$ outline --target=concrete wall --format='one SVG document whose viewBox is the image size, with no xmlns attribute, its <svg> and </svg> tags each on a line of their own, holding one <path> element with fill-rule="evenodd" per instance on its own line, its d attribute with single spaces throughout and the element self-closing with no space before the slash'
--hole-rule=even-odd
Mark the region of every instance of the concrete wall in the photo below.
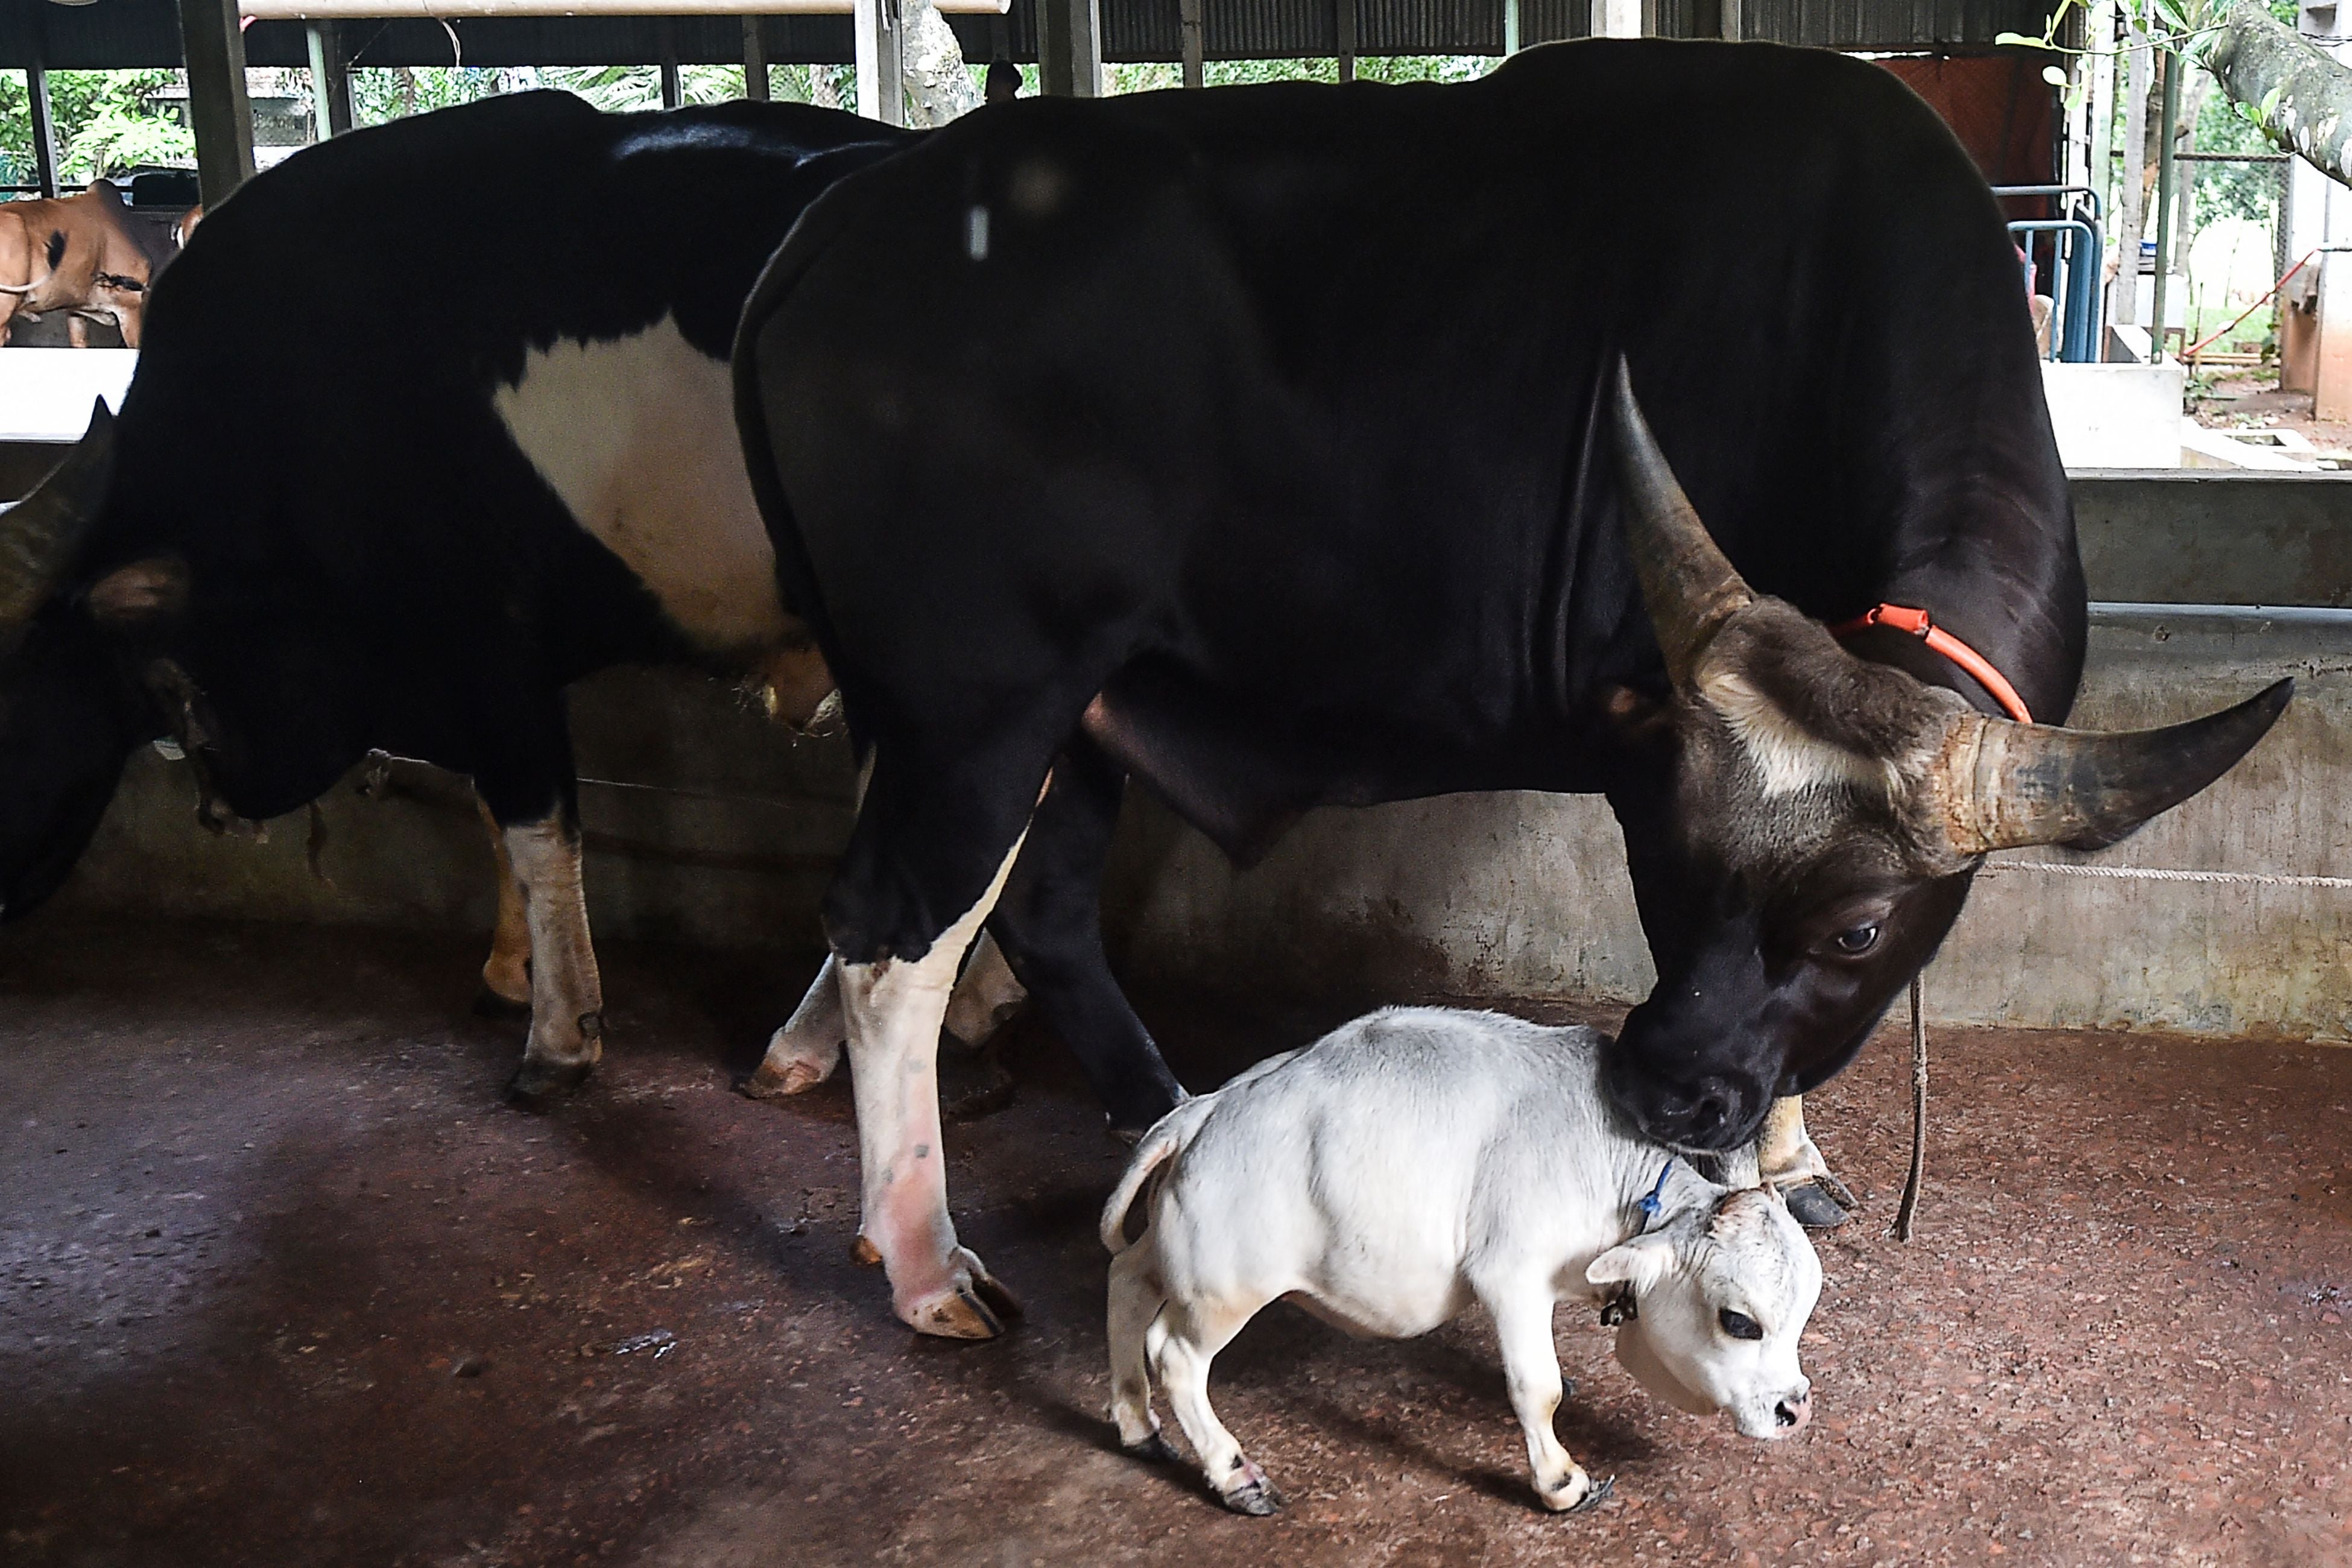
<svg viewBox="0 0 2352 1568">
<path fill-rule="evenodd" d="M 2352 606 L 2352 476 L 2328 473 L 2241 473 L 2175 468 L 2076 473 L 2072 488 L 2086 576 L 2094 600 L 2142 603 Z"/>
<path fill-rule="evenodd" d="M 1155 981 L 1311 994 L 1641 996 L 1652 980 L 1611 815 L 1596 799 L 1498 794 L 1315 814 L 1246 875 L 1148 798 L 1130 804 L 1105 900 L 1114 949 L 1129 973 Z M 676 675 L 628 673 L 589 683 L 573 701 L 583 774 L 663 789 L 583 784 L 592 915 L 600 934 L 730 947 L 807 947 L 820 942 L 814 908 L 850 820 L 851 771 L 839 740 L 792 742 L 711 684 Z M 2011 868 L 2031 854 L 1999 858 L 1929 978 L 1929 1009 L 1944 1020 L 2352 1037 L 2352 891 L 2081 881 Z M 2338 805 L 2352 753 L 2352 612 L 2101 611 L 2079 721 L 2131 728 L 2209 711 L 2293 673 L 2300 694 L 2275 732 L 2237 773 L 2096 863 L 2200 870 L 2352 877 L 2352 827 Z M 143 752 L 62 902 L 68 908 L 488 929 L 491 864 L 463 788 L 426 770 L 402 769 L 374 799 L 339 787 L 321 806 L 320 879 L 310 870 L 310 829 L 300 813 L 274 825 L 268 844 L 207 836 L 194 826 L 186 768 Z"/>
<path fill-rule="evenodd" d="M 1381 996 L 1417 994 L 1640 996 L 1651 982 L 1612 818 L 1597 800 L 1496 795 L 1318 814 L 1245 876 L 1148 799 L 1130 805 L 1106 895 L 1107 921 L 1122 963 L 1149 979 Z M 593 918 L 601 935 L 752 948 L 817 945 L 815 905 L 851 818 L 852 771 L 839 740 L 792 742 L 714 684 L 677 674 L 625 672 L 585 684 L 574 697 Z M 1995 864 L 1929 979 L 1929 1009 L 1943 1019 L 2352 1037 L 2352 893 L 2338 890 L 2081 881 Z M 2300 697 L 2273 735 L 2239 772 L 2098 863 L 2276 875 L 2352 876 L 2352 830 L 2339 806 L 2352 723 L 2352 613 L 2108 607 L 2098 610 L 2079 722 L 2131 726 L 2185 717 L 2234 701 L 2284 672 L 2301 678 Z M 402 769 L 374 799 L 341 785 L 321 804 L 317 877 L 304 815 L 275 823 L 268 844 L 213 837 L 196 828 L 186 768 L 143 751 L 61 902 L 65 907 L 486 930 L 491 915 L 490 858 L 463 786 L 425 769 Z M 2302 602 L 2352 607 L 2352 479 L 2216 477 L 2173 472 L 2081 476 L 2075 490 L 2093 593 L 2100 600 Z"/>
<path fill-rule="evenodd" d="M 854 777 L 845 745 L 837 739 L 795 741 L 715 683 L 676 672 L 616 671 L 581 686 L 572 698 L 593 924 L 603 935 L 726 947 L 821 947 L 815 906 L 853 816 Z M 268 825 L 268 841 L 206 833 L 195 824 L 194 784 L 185 765 L 141 750 L 91 847 L 59 896 L 60 908 L 488 931 L 494 913 L 493 868 L 485 830 L 463 781 L 412 764 L 394 767 L 385 787 L 363 796 L 364 769 L 322 797 L 315 818 L 324 830 L 312 871 L 313 819 L 300 812 Z"/>
</svg>

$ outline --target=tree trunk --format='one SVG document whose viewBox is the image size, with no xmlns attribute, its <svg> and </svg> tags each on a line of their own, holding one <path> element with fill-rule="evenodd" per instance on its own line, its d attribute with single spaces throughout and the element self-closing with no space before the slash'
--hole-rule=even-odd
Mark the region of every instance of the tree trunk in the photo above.
<svg viewBox="0 0 2352 1568">
<path fill-rule="evenodd" d="M 2208 51 L 2205 63 L 2231 98 L 2254 110 L 2273 138 L 2341 184 L 2352 184 L 2352 69 L 2300 37 L 2295 31 L 2275 21 L 2257 0 L 2239 0 Z"/>
<path fill-rule="evenodd" d="M 2116 273 L 2109 319 L 2126 324 L 2137 322 L 2137 290 L 2150 161 L 2147 104 L 2152 77 L 2150 51 L 2143 35 L 2135 27 L 2128 34 L 2126 61 L 2126 118 L 2125 161 L 2114 227 Z"/>
<path fill-rule="evenodd" d="M 954 33 L 930 0 L 902 0 L 901 13 L 904 33 L 902 73 L 912 113 L 908 122 L 918 127 L 942 125 L 982 104 L 982 94 L 972 80 Z"/>
</svg>

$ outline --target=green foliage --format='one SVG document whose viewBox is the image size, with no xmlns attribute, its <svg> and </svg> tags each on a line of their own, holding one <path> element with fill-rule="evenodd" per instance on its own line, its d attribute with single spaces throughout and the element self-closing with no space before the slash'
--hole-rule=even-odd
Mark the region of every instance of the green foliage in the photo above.
<svg viewBox="0 0 2352 1568">
<path fill-rule="evenodd" d="M 571 91 L 600 110 L 617 113 L 661 108 L 660 71 L 656 66 L 637 66 L 516 68 L 494 69 L 433 68 L 356 69 L 352 73 L 355 122 L 373 124 L 503 93 L 545 89 Z M 855 106 L 854 68 L 773 64 L 770 68 L 771 91 L 778 100 L 810 102 L 818 81 L 832 83 L 838 102 Z M 685 65 L 680 68 L 681 94 L 688 104 L 719 102 L 743 97 L 744 75 L 740 65 Z"/>
<path fill-rule="evenodd" d="M 145 96 L 183 79 L 174 70 L 114 71 L 61 71 L 48 73 L 54 131 L 61 159 L 61 183 L 69 187 L 142 163 L 193 163 L 193 138 L 173 119 L 146 110 Z M 27 83 L 22 72 L 0 72 L 0 182 L 31 184 L 36 171 Z"/>
<path fill-rule="evenodd" d="M 2279 164 L 2197 163 L 2179 165 L 2196 180 L 2196 205 L 2202 223 L 2223 217 L 2242 217 L 2270 225 L 2276 223 Z M 2274 152 L 2268 136 L 2245 106 L 2231 101 L 2231 113 L 2215 112 L 2211 103 L 2198 120 L 2193 152 L 2260 154 Z"/>
</svg>

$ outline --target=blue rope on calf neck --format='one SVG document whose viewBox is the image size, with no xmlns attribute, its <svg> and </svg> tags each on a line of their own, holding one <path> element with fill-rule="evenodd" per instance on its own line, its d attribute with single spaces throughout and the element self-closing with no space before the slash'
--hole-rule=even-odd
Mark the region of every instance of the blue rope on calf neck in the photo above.
<svg viewBox="0 0 2352 1568">
<path fill-rule="evenodd" d="M 1675 1164 L 1675 1159 L 1670 1157 L 1662 1168 L 1656 1182 L 1650 1193 L 1639 1200 L 1637 1206 L 1643 1218 L 1643 1229 L 1658 1218 L 1662 1209 L 1663 1188 Z"/>
</svg>

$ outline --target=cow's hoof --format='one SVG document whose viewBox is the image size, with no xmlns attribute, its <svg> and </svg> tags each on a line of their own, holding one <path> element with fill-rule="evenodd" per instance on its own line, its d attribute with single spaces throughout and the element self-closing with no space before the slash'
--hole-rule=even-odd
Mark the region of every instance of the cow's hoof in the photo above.
<svg viewBox="0 0 2352 1568">
<path fill-rule="evenodd" d="M 766 1100 L 805 1093 L 822 1085 L 829 1076 L 829 1068 L 800 1059 L 793 1059 L 779 1069 L 772 1069 L 770 1062 L 764 1060 L 760 1068 L 738 1082 L 737 1087 L 740 1093 L 755 1100 Z"/>
<path fill-rule="evenodd" d="M 526 1060 L 506 1085 L 505 1096 L 509 1102 L 527 1109 L 544 1106 L 580 1088 L 590 1078 L 593 1064 L 547 1064 Z"/>
<path fill-rule="evenodd" d="M 528 998 L 518 1000 L 502 994 L 486 984 L 478 988 L 471 1005 L 471 1011 L 476 1016 L 500 1021 L 527 1020 L 531 1016 L 532 1005 Z"/>
<path fill-rule="evenodd" d="M 978 1262 L 967 1250 L 961 1258 L 963 1279 L 942 1289 L 917 1299 L 902 1309 L 899 1316 L 919 1332 L 937 1337 L 975 1341 L 994 1339 L 1003 1333 L 1008 1323 L 1023 1315 L 1021 1303 Z"/>
<path fill-rule="evenodd" d="M 1286 1500 L 1270 1480 L 1253 1462 L 1244 1461 L 1233 1479 L 1219 1492 L 1223 1505 L 1234 1512 L 1254 1517 L 1266 1517 L 1277 1512 Z"/>
<path fill-rule="evenodd" d="M 1807 1230 L 1825 1230 L 1836 1228 L 1847 1223 L 1852 1211 L 1832 1195 L 1824 1183 L 1817 1179 L 1788 1189 L 1783 1193 L 1791 1216 Z"/>
<path fill-rule="evenodd" d="M 1161 1431 L 1155 1429 L 1145 1439 L 1134 1444 L 1122 1444 L 1122 1452 L 1138 1459 L 1156 1464 L 1177 1465 L 1181 1463 L 1181 1458 Z"/>
<path fill-rule="evenodd" d="M 964 1121 L 990 1115 L 1009 1107 L 1014 1096 L 1014 1079 L 990 1050 L 968 1050 L 943 1035 L 937 1067 L 939 1098 L 943 1121 Z"/>
</svg>

